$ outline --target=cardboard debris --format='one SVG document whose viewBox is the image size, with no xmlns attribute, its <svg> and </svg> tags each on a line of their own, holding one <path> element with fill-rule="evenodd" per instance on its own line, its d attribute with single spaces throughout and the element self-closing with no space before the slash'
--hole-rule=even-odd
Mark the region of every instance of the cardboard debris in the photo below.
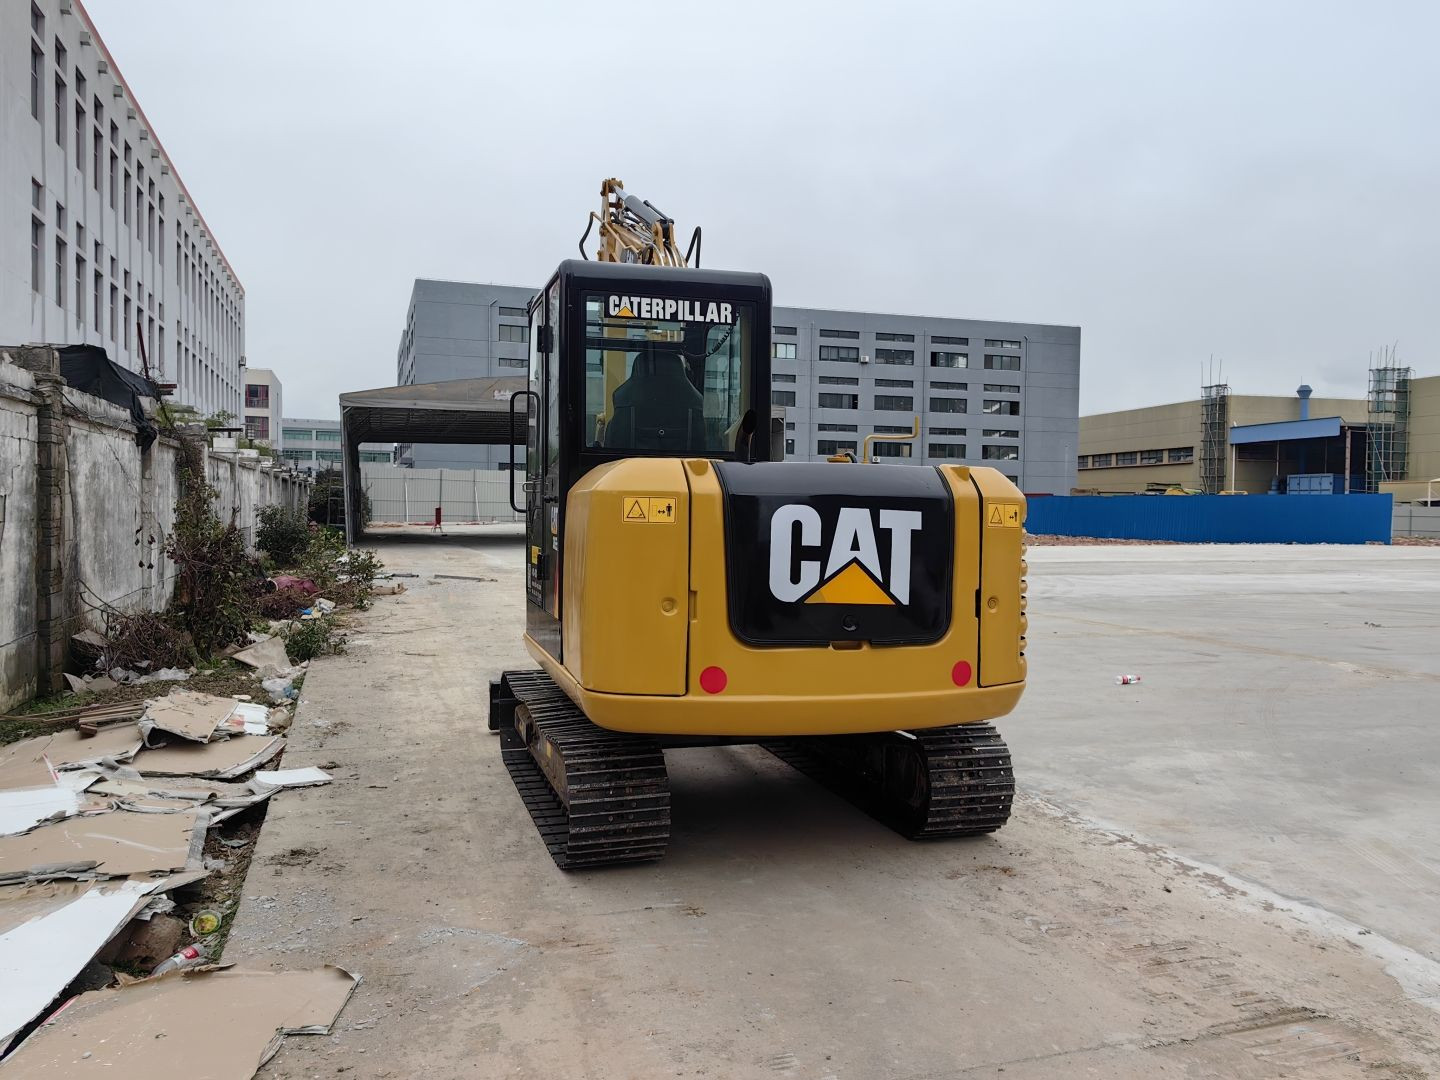
<svg viewBox="0 0 1440 1080">
<path fill-rule="evenodd" d="M 118 877 L 198 869 L 209 816 L 203 810 L 192 809 L 173 814 L 151 814 L 120 811 L 73 817 L 14 836 L 0 837 L 0 884 L 61 877 Z"/>
<path fill-rule="evenodd" d="M 292 665 L 285 648 L 285 642 L 277 636 L 265 638 L 235 653 L 233 659 L 257 670 L 268 665 L 278 670 L 288 670 Z"/>
<path fill-rule="evenodd" d="M 12 790 L 0 790 L 0 836 L 16 835 L 27 831 L 48 820 L 69 817 L 78 812 L 80 805 L 79 792 L 64 784 L 52 783 L 45 786 Z"/>
<path fill-rule="evenodd" d="M 134 768 L 143 776 L 187 776 L 229 779 L 238 777 L 265 763 L 279 753 L 285 743 L 283 737 L 246 734 L 212 743 L 173 743 L 161 748 L 144 750 L 134 759 Z"/>
<path fill-rule="evenodd" d="M 57 882 L 0 888 L 0 1051 L 7 1045 L 14 1034 L 41 1013 L 122 926 L 145 904 L 150 893 L 170 887 L 167 882 L 125 880 L 116 882 Z"/>
<path fill-rule="evenodd" d="M 92 629 L 88 629 L 73 635 L 71 641 L 88 647 L 96 653 L 103 651 L 110 643 L 109 639 L 104 635 Z"/>
<path fill-rule="evenodd" d="M 74 768 L 104 759 L 119 762 L 130 761 L 140 749 L 141 741 L 138 728 L 133 722 L 103 729 L 95 736 L 84 736 L 79 731 L 69 730 L 25 740 L 6 746 L 0 746 L 0 787 L 19 786 L 35 786 L 31 784 L 10 784 L 10 775 L 34 775 L 34 762 L 58 769 Z"/>
<path fill-rule="evenodd" d="M 0 791 L 42 787 L 54 783 L 55 775 L 42 754 L 38 755 L 27 753 L 16 756 L 6 756 L 6 751 L 12 747 L 0 747 Z M 44 742 L 40 739 L 25 742 Z M 11 746 L 18 747 L 25 744 L 18 743 Z"/>
<path fill-rule="evenodd" d="M 270 709 L 259 703 L 236 701 L 231 715 L 227 718 L 224 727 L 227 732 L 232 734 L 239 733 L 261 735 L 268 734 L 271 729 L 272 718 Z"/>
<path fill-rule="evenodd" d="M 149 701 L 138 725 L 142 736 L 149 746 L 154 731 L 164 732 L 202 743 L 212 741 L 216 736 L 217 730 L 224 726 L 239 705 L 234 699 L 176 688 L 161 698 Z"/>
<path fill-rule="evenodd" d="M 331 782 L 332 777 L 317 767 L 308 767 L 274 771 L 257 771 L 255 778 L 260 783 L 282 788 L 323 785 Z"/>
<path fill-rule="evenodd" d="M 406 588 L 404 584 L 399 582 L 389 585 L 377 586 L 372 589 L 372 595 L 397 595 L 405 592 Z"/>
<path fill-rule="evenodd" d="M 228 969 L 179 972 L 81 995 L 24 1041 L 6 1063 L 18 1078 L 73 1077 L 79 1068 L 113 1080 L 155 1080 L 166 1077 L 205 1077 L 211 1080 L 247 1080 L 275 1054 L 286 1034 L 328 1034 L 360 980 L 341 969 L 329 966 L 312 970 L 283 972 Z"/>
<path fill-rule="evenodd" d="M 175 812 L 201 805 L 210 809 L 209 825 L 213 827 L 244 810 L 267 799 L 280 788 L 253 780 L 246 785 L 194 778 L 144 778 L 135 773 L 134 778 L 113 773 L 101 779 L 90 789 L 93 794 L 112 799 L 118 808 L 146 812 Z"/>
</svg>

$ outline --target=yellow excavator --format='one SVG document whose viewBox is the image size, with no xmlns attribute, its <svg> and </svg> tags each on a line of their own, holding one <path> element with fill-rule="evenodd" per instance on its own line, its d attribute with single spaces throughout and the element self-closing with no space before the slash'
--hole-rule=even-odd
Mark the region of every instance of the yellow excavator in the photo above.
<svg viewBox="0 0 1440 1080">
<path fill-rule="evenodd" d="M 529 305 L 529 385 L 510 400 L 513 431 L 524 425 L 523 506 L 518 499 L 512 446 L 511 502 L 526 518 L 526 647 L 539 670 L 505 672 L 490 688 L 489 727 L 499 732 L 504 762 L 554 861 L 564 870 L 648 860 L 663 856 L 671 832 L 665 748 L 756 743 L 912 839 L 992 833 L 1008 820 L 1015 788 L 1009 751 L 989 721 L 1014 709 L 1026 681 L 1025 498 L 994 468 L 783 461 L 784 424 L 772 420 L 770 381 L 771 285 L 763 274 L 700 269 L 700 229 L 681 254 L 672 219 L 610 178 L 580 242 L 581 259 L 566 260 Z M 589 259 L 584 244 L 598 223 L 598 257 Z"/>
</svg>

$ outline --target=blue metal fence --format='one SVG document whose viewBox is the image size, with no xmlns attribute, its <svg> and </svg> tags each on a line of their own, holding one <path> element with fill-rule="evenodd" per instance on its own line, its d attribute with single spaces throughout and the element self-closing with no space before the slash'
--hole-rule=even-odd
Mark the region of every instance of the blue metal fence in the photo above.
<svg viewBox="0 0 1440 1080">
<path fill-rule="evenodd" d="M 1271 495 L 1223 496 L 1062 496 L 1034 497 L 1029 500 L 1026 530 L 1034 535 L 1059 535 L 1119 539 L 1147 539 L 1194 543 L 1390 543 L 1393 497 L 1389 494 L 1354 494 L 1324 498 Z"/>
</svg>

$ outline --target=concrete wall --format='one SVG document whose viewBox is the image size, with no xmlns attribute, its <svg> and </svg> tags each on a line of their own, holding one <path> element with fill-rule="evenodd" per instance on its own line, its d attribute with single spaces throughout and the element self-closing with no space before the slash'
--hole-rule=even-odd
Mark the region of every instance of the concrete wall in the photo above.
<svg viewBox="0 0 1440 1080">
<path fill-rule="evenodd" d="M 1427 481 L 1440 477 L 1440 376 L 1412 379 L 1411 388 L 1409 426 L 1409 456 L 1406 479 L 1422 488 Z M 1424 498 L 1423 494 L 1414 497 Z"/>
<path fill-rule="evenodd" d="M 54 687 L 70 636 L 86 627 L 103 628 L 103 610 L 162 610 L 170 600 L 175 578 L 174 565 L 163 555 L 179 492 L 175 469 L 180 444 L 161 437 L 142 452 L 135 442 L 135 429 L 125 410 L 61 385 L 59 394 L 47 399 L 40 380 L 47 378 L 0 359 L 0 599 L 0 710 Z M 206 473 L 219 492 L 217 513 L 234 518 L 252 547 L 256 512 L 266 504 L 302 505 L 308 496 L 309 480 L 260 467 L 259 460 L 208 452 Z M 54 444 L 44 443 L 45 429 L 59 432 Z"/>
<path fill-rule="evenodd" d="M 1393 535 L 1397 537 L 1419 537 L 1440 539 L 1440 506 L 1396 505 L 1393 514 Z"/>
</svg>

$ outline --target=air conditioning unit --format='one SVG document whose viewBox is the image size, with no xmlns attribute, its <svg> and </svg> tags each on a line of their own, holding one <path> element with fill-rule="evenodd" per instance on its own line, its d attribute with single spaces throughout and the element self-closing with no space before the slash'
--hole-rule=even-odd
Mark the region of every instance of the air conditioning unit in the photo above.
<svg viewBox="0 0 1440 1080">
<path fill-rule="evenodd" d="M 89 30 L 81 30 L 78 35 L 79 41 L 82 47 L 89 47 L 93 45 L 93 38 Z"/>
<path fill-rule="evenodd" d="M 862 354 L 860 358 L 860 363 L 864 364 L 868 364 L 870 361 L 870 356 L 867 354 Z"/>
</svg>

